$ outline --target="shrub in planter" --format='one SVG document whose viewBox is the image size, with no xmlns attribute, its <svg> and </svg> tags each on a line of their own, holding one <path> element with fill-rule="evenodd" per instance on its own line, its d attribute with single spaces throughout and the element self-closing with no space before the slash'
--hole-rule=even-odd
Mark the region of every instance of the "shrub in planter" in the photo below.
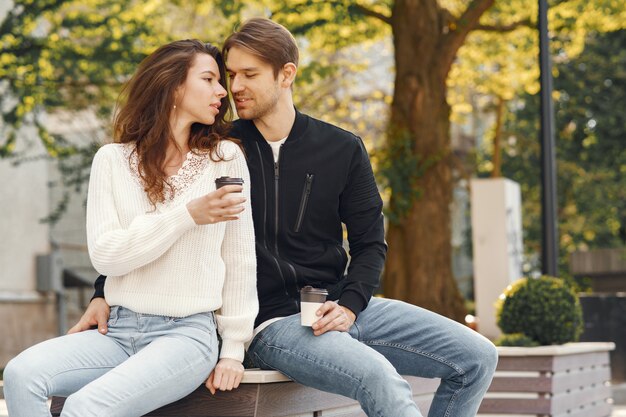
<svg viewBox="0 0 626 417">
<path fill-rule="evenodd" d="M 511 334 L 504 334 L 494 342 L 498 346 L 503 346 L 526 347 L 532 347 L 539 346 L 539 343 L 522 333 L 515 333 Z"/>
<path fill-rule="evenodd" d="M 560 344 L 577 341 L 583 329 L 582 310 L 577 296 L 571 288 L 563 280 L 553 277 L 543 276 L 537 279 L 527 278 L 519 279 L 509 286 L 500 297 L 496 306 L 497 324 L 505 334 L 522 333 L 526 338 L 518 337 L 520 345 L 528 346 L 528 339 L 542 345 Z M 514 338 L 507 340 L 508 346 L 512 345 Z"/>
</svg>

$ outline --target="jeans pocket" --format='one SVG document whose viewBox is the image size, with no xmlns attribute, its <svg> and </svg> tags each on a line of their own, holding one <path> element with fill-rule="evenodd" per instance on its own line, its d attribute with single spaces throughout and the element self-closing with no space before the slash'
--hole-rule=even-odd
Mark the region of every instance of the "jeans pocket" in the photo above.
<svg viewBox="0 0 626 417">
<path fill-rule="evenodd" d="M 109 327 L 113 326 L 117 323 L 119 316 L 119 306 L 111 306 L 110 309 L 109 314 L 109 318 L 107 322 L 107 326 Z"/>
<path fill-rule="evenodd" d="M 190 327 L 210 333 L 215 333 L 216 329 L 216 324 L 213 312 L 200 312 L 202 313 L 191 314 L 193 315 L 182 317 L 171 317 L 169 321 L 176 326 L 186 327 Z"/>
</svg>

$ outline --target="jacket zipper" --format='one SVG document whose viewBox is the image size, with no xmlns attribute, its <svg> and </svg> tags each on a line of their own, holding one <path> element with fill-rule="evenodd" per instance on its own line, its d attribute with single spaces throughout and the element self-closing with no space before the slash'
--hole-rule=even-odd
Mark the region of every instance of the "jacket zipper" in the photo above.
<svg viewBox="0 0 626 417">
<path fill-rule="evenodd" d="M 275 194 L 275 241 L 274 239 L 275 247 L 275 252 L 277 257 L 281 257 L 280 256 L 278 245 L 279 213 L 279 183 L 280 175 L 279 171 L 282 151 L 284 144 L 281 144 L 278 155 L 277 159 L 274 163 L 274 172 Z M 294 267 L 290 263 L 285 260 L 283 260 L 288 266 L 293 275 L 294 282 L 294 286 L 297 295 L 299 292 L 299 288 L 297 280 L 297 274 Z M 283 281 L 286 289 L 287 285 L 286 281 L 283 276 Z M 296 305 L 299 305 L 296 298 Z"/>
<path fill-rule="evenodd" d="M 279 151 L 277 160 L 274 163 L 274 173 L 275 195 L 275 241 L 274 239 L 275 247 L 275 252 L 277 256 L 279 256 L 278 243 L 278 232 L 279 210 L 279 166 L 280 158 L 282 151 L 282 146 L 281 144 Z"/>
<path fill-rule="evenodd" d="M 296 233 L 300 231 L 304 215 L 308 202 L 309 196 L 311 192 L 312 185 L 314 174 L 306 174 L 305 183 L 305 187 L 304 187 L 301 199 L 300 206 L 296 222 L 295 231 Z"/>
<path fill-rule="evenodd" d="M 263 212 L 263 246 L 269 251 L 267 243 L 267 235 L 266 231 L 267 223 L 267 190 L 265 178 L 265 172 L 263 166 L 263 159 L 259 144 L 258 142 L 255 142 L 257 150 L 259 157 L 259 161 L 261 168 L 261 173 L 263 180 L 264 211 Z M 281 279 L 286 296 L 290 299 L 287 289 L 286 281 L 284 277 L 277 258 L 272 255 L 272 258 L 278 271 L 278 273 Z M 275 212 L 278 212 L 277 208 Z"/>
<path fill-rule="evenodd" d="M 266 234 L 267 212 L 267 192 L 265 178 L 265 173 L 263 165 L 263 160 L 260 148 L 259 143 L 255 141 L 256 146 L 259 158 L 259 163 L 261 168 L 261 172 L 263 180 L 263 193 L 264 199 L 263 222 L 263 244 L 266 250 L 268 249 L 266 240 L 267 232 Z"/>
</svg>

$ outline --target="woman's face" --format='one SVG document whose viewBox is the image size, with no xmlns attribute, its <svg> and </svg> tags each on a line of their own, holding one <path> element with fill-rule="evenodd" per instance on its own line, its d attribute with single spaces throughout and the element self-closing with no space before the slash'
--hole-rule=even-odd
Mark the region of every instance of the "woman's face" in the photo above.
<svg viewBox="0 0 626 417">
<path fill-rule="evenodd" d="M 220 78 L 220 74 L 218 66 L 214 58 L 207 54 L 196 54 L 194 61 L 188 71 L 185 82 L 176 90 L 176 107 L 173 111 L 177 122 L 186 124 L 199 123 L 207 125 L 212 125 L 215 121 L 216 116 L 218 115 L 222 99 L 226 97 L 227 93 L 223 86 L 219 83 Z"/>
</svg>

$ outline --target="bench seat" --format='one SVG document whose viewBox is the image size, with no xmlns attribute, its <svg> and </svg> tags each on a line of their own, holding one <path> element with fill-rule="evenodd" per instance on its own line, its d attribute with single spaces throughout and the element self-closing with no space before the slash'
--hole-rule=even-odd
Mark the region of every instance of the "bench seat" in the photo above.
<svg viewBox="0 0 626 417">
<path fill-rule="evenodd" d="M 144 417 L 317 417 L 326 416 L 349 417 L 366 417 L 357 402 L 349 398 L 324 392 L 293 382 L 279 372 L 254 369 L 246 369 L 241 387 L 229 392 L 218 392 L 213 396 L 203 385 L 185 398 L 149 413 Z M 434 394 L 439 384 L 439 380 L 413 377 L 405 377 L 410 384 L 414 395 L 414 400 L 424 415 L 427 415 Z M 54 417 L 59 416 L 65 399 L 60 397 L 53 397 L 51 411 Z"/>
</svg>

